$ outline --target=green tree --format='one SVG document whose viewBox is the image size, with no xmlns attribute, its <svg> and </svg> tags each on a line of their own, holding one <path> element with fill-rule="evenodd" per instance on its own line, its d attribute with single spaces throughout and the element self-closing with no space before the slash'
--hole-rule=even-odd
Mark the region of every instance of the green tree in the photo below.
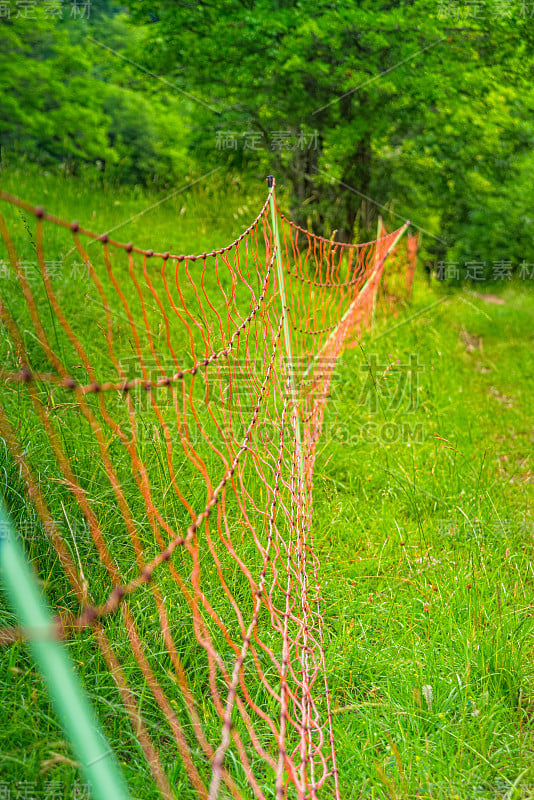
<svg viewBox="0 0 534 800">
<path fill-rule="evenodd" d="M 17 1 L 12 0 L 0 22 L 0 146 L 5 154 L 14 151 L 42 164 L 62 164 L 74 173 L 81 163 L 95 164 L 110 179 L 128 183 L 168 182 L 176 178 L 184 162 L 182 135 L 178 136 L 181 107 L 169 103 L 154 90 L 153 81 L 133 63 L 121 57 L 125 42 L 134 50 L 144 48 L 142 30 L 134 31 L 126 24 L 124 13 L 109 0 L 94 0 L 90 4 L 78 3 L 75 14 L 69 13 L 70 1 L 57 6 L 58 14 L 52 16 L 44 6 L 30 6 L 27 13 L 19 13 Z"/>
<path fill-rule="evenodd" d="M 441 257 L 464 233 L 467 210 L 486 201 L 482 187 L 501 185 L 511 159 L 526 158 L 532 138 L 529 107 L 533 95 L 526 82 L 532 62 L 532 33 L 521 2 L 499 3 L 488 0 L 479 15 L 452 19 L 445 13 L 448 4 L 416 0 L 409 2 L 328 2 L 324 0 L 224 0 L 218 3 L 162 0 L 155 8 L 151 0 L 141 0 L 131 8 L 134 20 L 148 29 L 153 46 L 144 51 L 151 70 L 164 74 L 214 109 L 212 113 L 200 102 L 190 109 L 198 130 L 189 137 L 193 155 L 203 160 L 226 158 L 228 165 L 271 170 L 290 183 L 294 218 L 328 234 L 335 227 L 338 237 L 345 240 L 371 228 L 376 206 L 361 196 L 373 197 L 427 226 L 449 245 L 438 244 L 434 254 Z M 313 141 L 313 147 L 277 148 L 280 131 L 289 133 L 294 144 L 302 133 Z M 262 150 L 243 150 L 240 145 L 247 131 L 257 132 L 264 146 Z M 237 131 L 238 147 L 217 153 L 215 140 Z"/>
<path fill-rule="evenodd" d="M 0 27 L 0 147 L 9 149 L 16 148 L 42 163 L 52 160 L 90 160 L 113 157 L 106 135 L 108 119 L 103 110 L 96 84 L 86 78 L 92 67 L 89 54 L 81 45 L 72 42 L 67 28 L 61 25 L 40 6 L 31 7 L 31 16 L 17 15 L 16 2 L 5 4 L 12 13 L 2 19 Z"/>
</svg>

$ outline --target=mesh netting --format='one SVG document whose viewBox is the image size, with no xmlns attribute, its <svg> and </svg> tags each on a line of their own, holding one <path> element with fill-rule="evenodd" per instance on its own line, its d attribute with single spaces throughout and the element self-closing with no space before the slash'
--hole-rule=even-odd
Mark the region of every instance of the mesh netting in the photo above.
<svg viewBox="0 0 534 800">
<path fill-rule="evenodd" d="M 175 797 L 162 752 L 162 741 L 171 742 L 188 778 L 188 797 L 293 798 L 340 797 L 325 658 L 325 612 L 312 533 L 312 491 L 314 460 L 334 366 L 348 338 L 368 325 L 387 256 L 399 236 L 399 230 L 363 245 L 338 244 L 298 228 L 277 211 L 273 188 L 253 224 L 229 246 L 199 255 L 178 255 L 144 250 L 94 234 L 3 193 L 0 229 L 10 267 L 0 307 L 4 330 L 0 429 L 23 489 L 7 500 L 20 528 L 29 515 L 53 543 L 52 555 L 40 565 L 58 575 L 49 599 L 55 605 L 58 636 L 91 636 L 114 681 L 161 796 Z M 11 235 L 14 208 L 31 215 L 36 270 L 28 275 Z M 75 247 L 86 280 L 67 287 L 50 274 L 50 255 Z M 146 723 L 140 689 L 150 695 L 159 719 L 157 733 Z M 25 634 L 13 627 L 0 632 L 5 644 Z M 279 267 L 286 287 L 281 293 Z"/>
</svg>

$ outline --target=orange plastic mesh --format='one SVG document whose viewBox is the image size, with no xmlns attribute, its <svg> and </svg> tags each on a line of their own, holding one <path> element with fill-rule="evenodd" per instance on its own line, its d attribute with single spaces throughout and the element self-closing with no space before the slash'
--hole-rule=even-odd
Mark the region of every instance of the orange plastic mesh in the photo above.
<svg viewBox="0 0 534 800">
<path fill-rule="evenodd" d="M 21 528 L 30 506 L 51 543 L 63 573 L 63 594 L 56 598 L 58 636 L 73 636 L 90 631 L 112 676 L 161 796 L 174 797 L 162 754 L 162 737 L 172 741 L 194 797 L 291 798 L 342 797 L 336 762 L 326 660 L 325 609 L 312 533 L 312 496 L 314 461 L 333 370 L 347 339 L 369 323 L 387 255 L 399 231 L 362 245 L 339 244 L 311 234 L 276 212 L 287 300 L 282 308 L 269 206 L 274 187 L 253 224 L 229 246 L 196 256 L 146 250 L 99 236 L 1 192 L 0 228 L 11 277 L 3 283 L 0 311 L 4 333 L 0 429 L 29 497 L 24 506 L 9 498 L 12 514 Z M 10 219 L 17 209 L 34 217 L 35 273 L 29 276 L 15 247 Z M 73 246 L 85 270 L 85 281 L 68 287 L 50 273 L 48 255 Z M 145 686 L 160 722 L 157 734 L 147 725 L 138 687 Z M 11 628 L 0 635 L 4 645 L 25 633 Z M 292 361 L 284 337 L 284 319 L 289 321 Z"/>
</svg>

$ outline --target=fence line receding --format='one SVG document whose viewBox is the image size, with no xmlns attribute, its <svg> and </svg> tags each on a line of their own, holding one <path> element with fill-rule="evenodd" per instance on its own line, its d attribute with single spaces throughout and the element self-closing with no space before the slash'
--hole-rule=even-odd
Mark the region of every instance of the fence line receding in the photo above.
<svg viewBox="0 0 534 800">
<path fill-rule="evenodd" d="M 258 217 L 232 244 L 211 252 L 191 256 L 149 251 L 94 234 L 1 192 L 0 232 L 9 269 L 1 288 L 2 349 L 0 435 L 9 450 L 6 502 L 28 548 L 37 550 L 40 574 L 47 577 L 47 596 L 55 611 L 58 637 L 82 638 L 99 670 L 112 676 L 110 692 L 120 701 L 153 780 L 163 798 L 313 798 L 343 795 L 336 761 L 326 657 L 325 608 L 313 540 L 312 513 L 314 463 L 333 371 L 342 349 L 370 323 L 387 256 L 392 250 L 411 292 L 410 262 L 400 257 L 402 228 L 363 245 L 340 243 L 319 237 L 287 220 L 277 209 L 273 184 Z M 81 270 L 78 280 L 66 280 L 49 266 L 72 248 Z M 6 645 L 26 634 L 20 627 L 0 630 L 0 641 Z M 177 760 L 184 780 L 178 792 L 175 778 Z M 100 687 L 87 673 L 86 682 L 97 695 Z"/>
</svg>

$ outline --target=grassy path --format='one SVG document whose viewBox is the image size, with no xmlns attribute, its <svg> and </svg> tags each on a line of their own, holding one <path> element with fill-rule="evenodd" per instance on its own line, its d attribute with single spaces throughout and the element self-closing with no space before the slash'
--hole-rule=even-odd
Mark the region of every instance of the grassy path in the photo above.
<svg viewBox="0 0 534 800">
<path fill-rule="evenodd" d="M 533 659 L 534 429 L 532 388 L 534 373 L 534 296 L 519 285 L 504 292 L 504 305 L 489 304 L 467 292 L 441 298 L 420 287 L 410 317 L 376 329 L 375 336 L 345 356 L 335 384 L 329 414 L 331 434 L 316 468 L 315 523 L 324 571 L 332 637 L 331 658 L 340 763 L 349 797 L 525 798 L 534 796 L 534 771 L 531 720 L 533 705 Z"/>
</svg>

